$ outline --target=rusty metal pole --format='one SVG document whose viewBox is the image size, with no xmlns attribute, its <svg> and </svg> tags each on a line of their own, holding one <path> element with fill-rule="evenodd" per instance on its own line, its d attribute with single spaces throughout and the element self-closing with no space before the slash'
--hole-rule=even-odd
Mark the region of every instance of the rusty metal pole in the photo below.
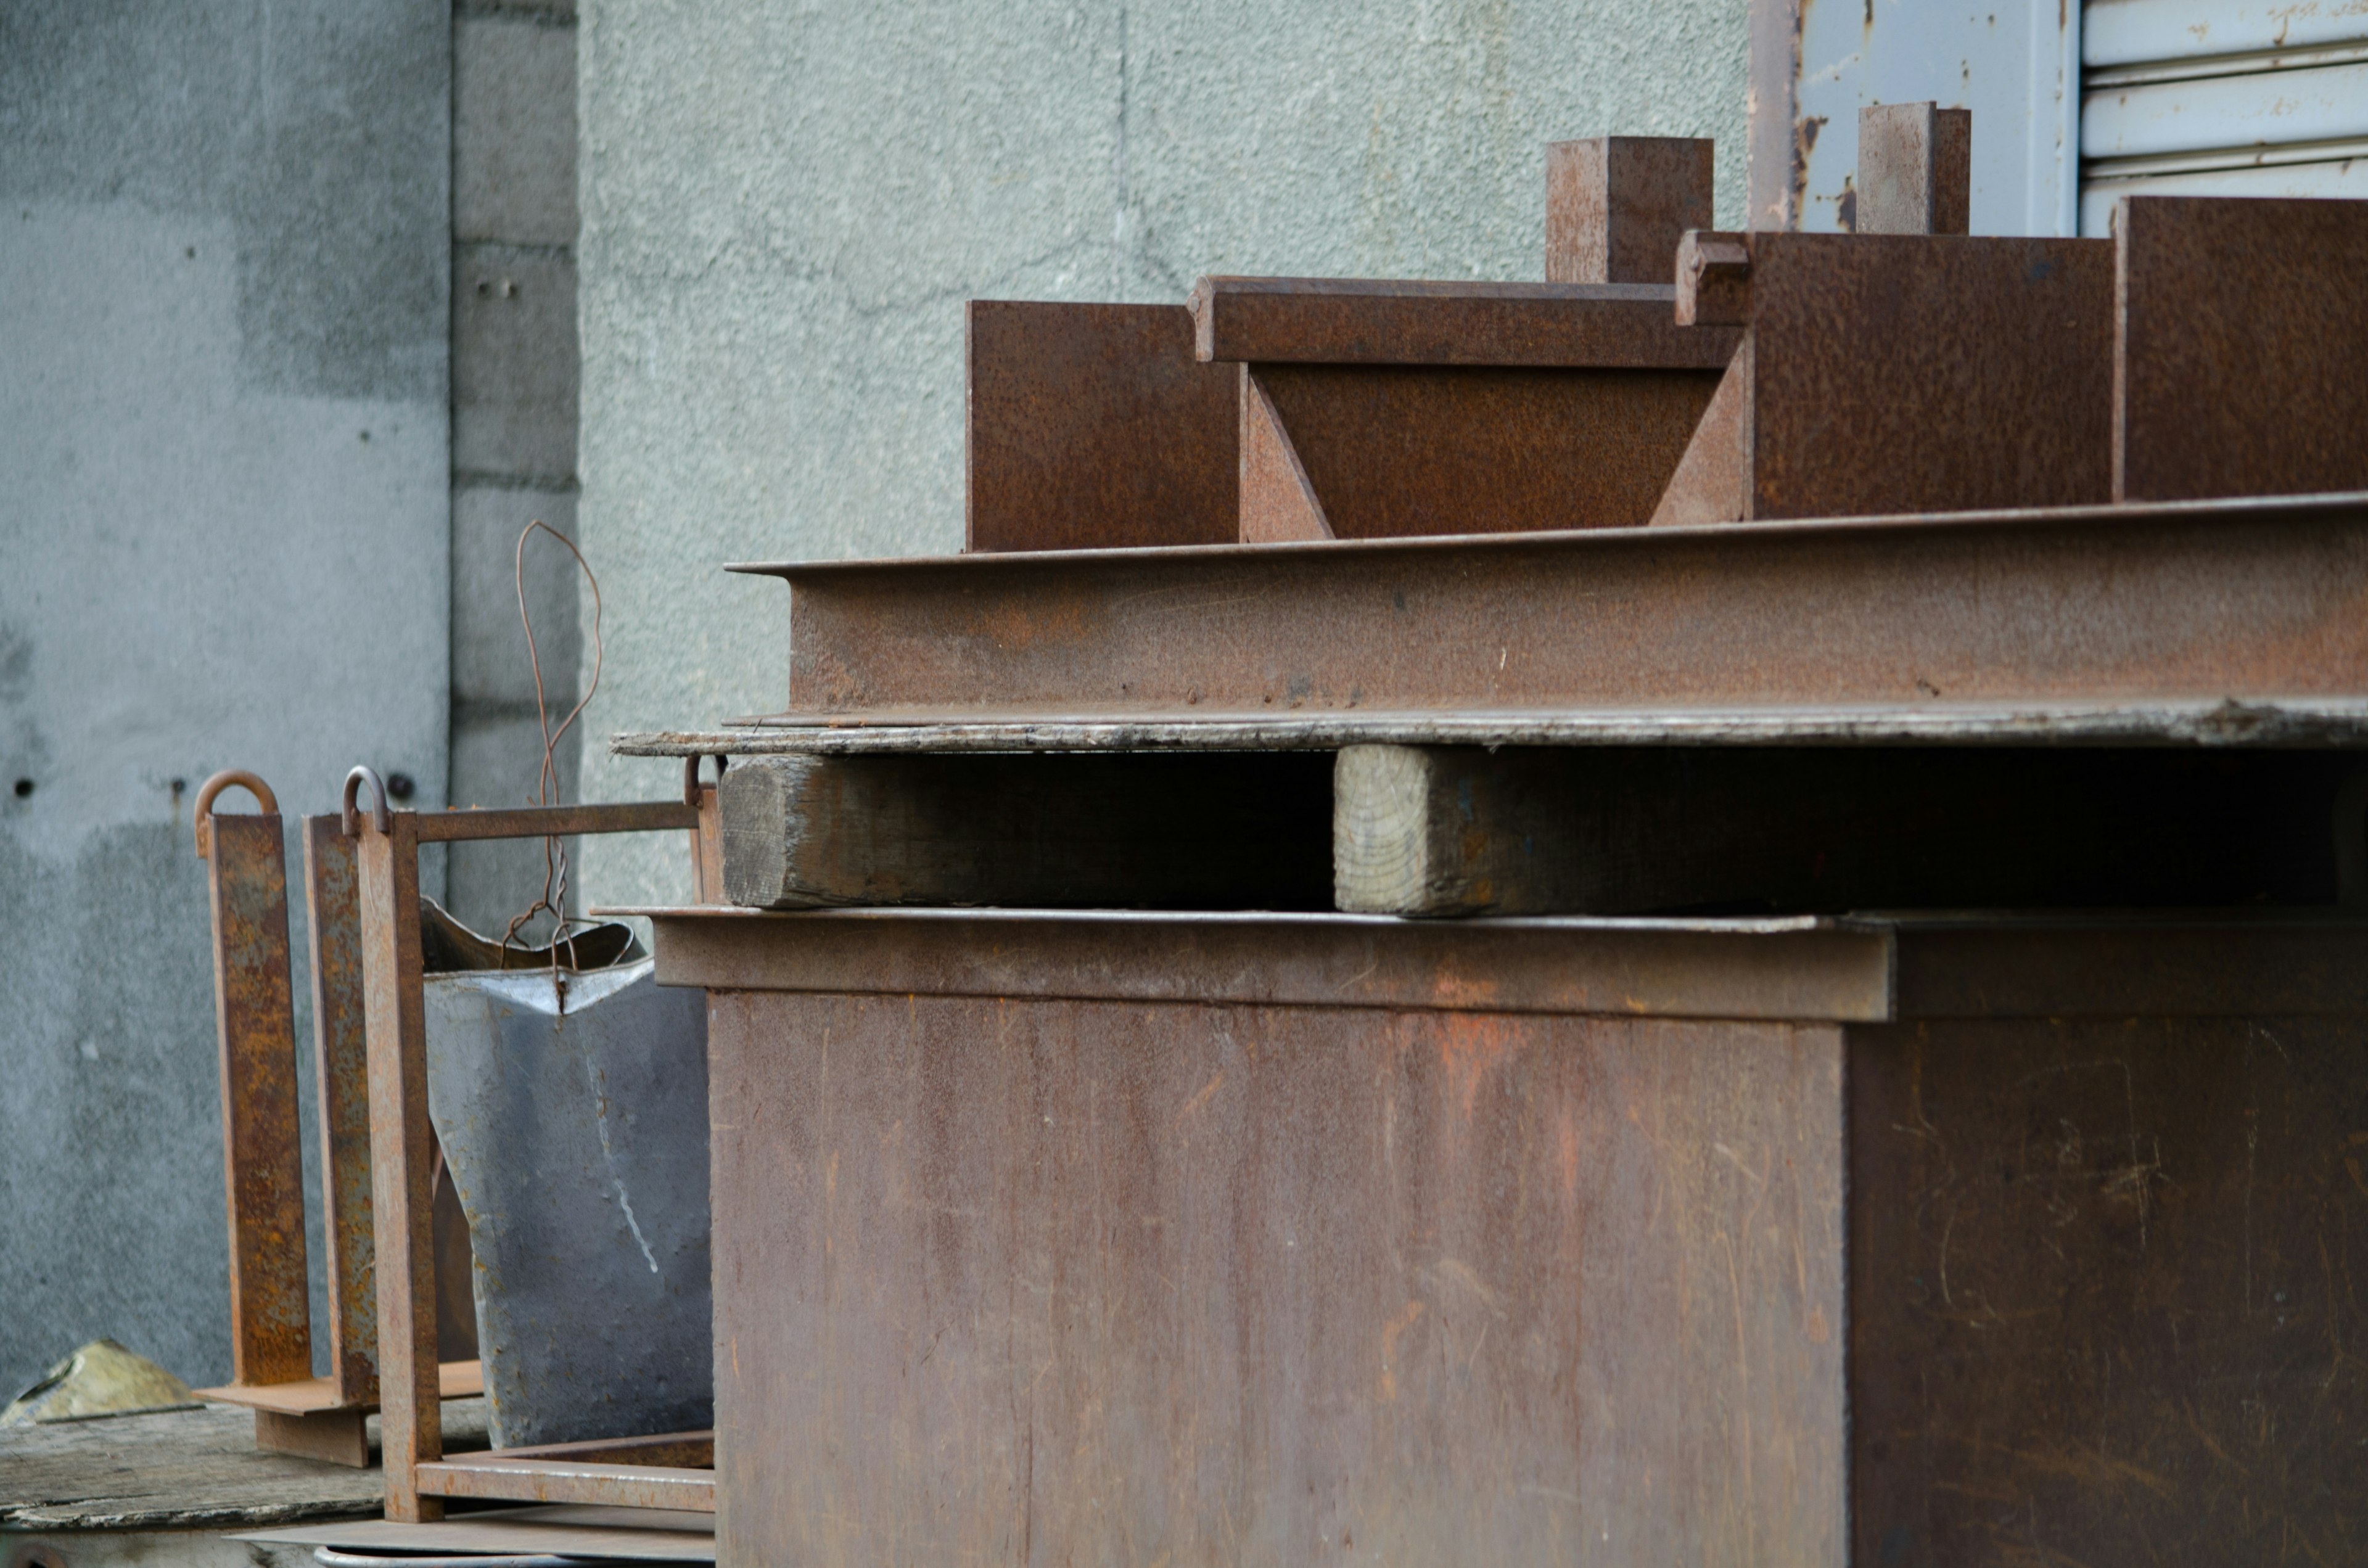
<svg viewBox="0 0 2368 1568">
<path fill-rule="evenodd" d="M 379 1398 L 369 1105 L 357 843 L 345 836 L 340 814 L 302 817 L 319 1112 L 323 1149 L 322 1183 L 332 1378 L 339 1404 L 360 1406 Z"/>
<path fill-rule="evenodd" d="M 193 812 L 197 853 L 207 861 L 212 924 L 229 1224 L 233 1380 L 242 1385 L 301 1381 L 312 1373 L 301 1155 L 290 992 L 284 844 L 276 801 L 268 784 L 252 773 L 230 769 L 208 778 L 197 793 Z M 262 809 L 258 814 L 214 817 L 211 807 L 220 791 L 233 785 L 248 790 Z"/>
<path fill-rule="evenodd" d="M 416 815 L 388 812 L 381 781 L 369 769 L 357 767 L 347 778 L 343 804 L 343 831 L 358 841 L 376 1253 L 381 1437 L 389 1519 L 414 1522 L 441 1518 L 442 1500 L 419 1493 L 417 1466 L 442 1457 L 433 1249 L 430 1125 L 427 1107 Z M 374 791 L 368 822 L 356 808 L 356 789 L 366 781 Z"/>
</svg>

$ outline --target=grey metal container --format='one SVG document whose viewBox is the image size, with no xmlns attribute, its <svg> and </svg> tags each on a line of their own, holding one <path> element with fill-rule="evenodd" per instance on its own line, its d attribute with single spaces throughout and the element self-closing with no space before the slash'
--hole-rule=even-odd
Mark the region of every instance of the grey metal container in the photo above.
<svg viewBox="0 0 2368 1568">
<path fill-rule="evenodd" d="M 430 1113 L 468 1222 L 475 1261 L 474 1298 L 494 1445 L 499 1448 L 701 1428 L 712 1425 L 705 1005 L 700 991 L 658 988 L 648 959 L 585 972 L 541 970 L 429 974 L 424 983 Z"/>
</svg>

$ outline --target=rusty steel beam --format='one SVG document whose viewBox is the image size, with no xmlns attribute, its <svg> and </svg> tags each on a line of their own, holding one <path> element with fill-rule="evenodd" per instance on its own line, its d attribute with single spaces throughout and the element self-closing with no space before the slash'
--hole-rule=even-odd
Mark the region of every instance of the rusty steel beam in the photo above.
<svg viewBox="0 0 2368 1568">
<path fill-rule="evenodd" d="M 369 1101 L 358 863 L 355 842 L 345 837 L 338 814 L 302 817 L 315 1046 L 315 1076 L 323 1148 L 321 1166 L 331 1373 L 340 1403 L 358 1406 L 374 1403 L 378 1398 Z"/>
<path fill-rule="evenodd" d="M 1971 112 L 1962 108 L 1943 109 L 1928 101 L 1869 106 L 1860 111 L 1854 230 L 1860 234 L 1965 234 L 1969 233 Z"/>
<path fill-rule="evenodd" d="M 628 911 L 654 918 L 659 981 L 666 984 L 900 995 L 916 993 L 1177 1003 L 1438 1008 L 1503 1013 L 1594 1013 L 1766 1019 L 1882 1019 L 1891 1017 L 1889 936 L 1822 919 L 1668 921 L 1549 918 L 1422 922 L 1383 916 L 974 910 L 830 911 L 793 914 L 662 908 Z"/>
<path fill-rule="evenodd" d="M 966 549 L 980 551 L 1116 547 L 1227 541 L 1235 535 L 1235 418 L 1232 374 L 1195 361 L 1192 317 L 1178 306 L 972 301 L 966 305 Z"/>
<path fill-rule="evenodd" d="M 1563 369 L 1718 369 L 1736 347 L 1732 331 L 1680 328 L 1672 315 L 1674 291 L 1669 284 L 1580 284 L 1202 277 L 1190 295 L 1199 358 L 1205 361 Z"/>
<path fill-rule="evenodd" d="M 682 801 L 656 801 L 413 813 L 413 833 L 419 843 L 668 830 L 699 830 L 698 807 Z"/>
<path fill-rule="evenodd" d="M 225 771 L 204 781 L 192 809 L 198 854 L 207 861 L 212 926 L 230 1248 L 229 1271 L 233 1382 L 271 1385 L 312 1377 L 301 1144 L 289 959 L 286 875 L 281 819 L 270 789 L 251 772 Z M 248 790 L 262 809 L 258 814 L 216 816 L 211 807 L 222 790 L 234 786 Z"/>
<path fill-rule="evenodd" d="M 682 1469 L 712 1468 L 714 1435 L 711 1429 L 637 1437 L 601 1438 L 498 1449 L 477 1457 L 508 1462 L 603 1463 Z"/>
<path fill-rule="evenodd" d="M 2368 496 L 2021 511 L 1730 528 L 1635 529 L 1455 540 L 958 558 L 739 568 L 789 580 L 790 719 L 802 722 L 1150 719 L 1247 724 L 1458 710 L 1459 719 L 1541 714 L 1770 716 L 1807 709 L 1868 721 L 2066 706 L 2169 703 L 2243 717 L 2247 702 L 2355 703 L 2368 693 Z"/>
<path fill-rule="evenodd" d="M 1549 283 L 1668 285 L 1674 251 L 1684 231 L 1708 228 L 1713 222 L 1714 143 L 1709 139 L 1609 137 L 1548 143 L 1545 278 Z"/>
<path fill-rule="evenodd" d="M 2116 208 L 2112 467 L 2113 496 L 2129 501 L 2336 491 L 2368 486 L 2368 291 L 2361 282 L 2368 259 L 2368 201 L 2130 197 Z"/>
<path fill-rule="evenodd" d="M 420 1464 L 417 1472 L 420 1487 L 433 1499 L 454 1497 L 539 1503 L 670 1509 L 711 1513 L 716 1512 L 715 1476 L 713 1471 L 620 1464 L 518 1460 L 496 1454 L 475 1454 Z"/>
</svg>

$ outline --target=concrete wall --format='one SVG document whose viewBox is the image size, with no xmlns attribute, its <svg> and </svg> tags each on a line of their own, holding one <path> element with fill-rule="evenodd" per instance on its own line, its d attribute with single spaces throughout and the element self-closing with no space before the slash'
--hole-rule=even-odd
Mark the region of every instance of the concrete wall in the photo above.
<svg viewBox="0 0 2368 1568">
<path fill-rule="evenodd" d="M 461 0 L 453 16 L 452 233 L 451 801 L 460 805 L 516 806 L 538 798 L 543 751 L 532 665 L 519 611 L 518 535 L 534 519 L 572 537 L 575 529 L 577 400 L 575 17 L 569 0 Z M 522 576 L 550 722 L 556 732 L 578 694 L 577 565 L 560 544 L 539 533 L 528 546 Z M 466 923 L 496 935 L 544 889 L 545 855 L 539 840 L 452 846 L 447 869 L 447 906 Z M 573 801 L 581 729 L 562 735 L 554 754 L 553 800 Z"/>
<path fill-rule="evenodd" d="M 785 589 L 721 574 L 724 561 L 955 551 L 962 540 L 962 301 L 975 297 L 1178 301 L 1201 272 L 1518 278 L 1543 277 L 1543 143 L 1611 132 L 1717 137 L 1720 222 L 1739 227 L 1744 196 L 1746 0 L 1678 0 L 1644 9 L 1603 0 L 1436 0 L 1396 6 L 1234 0 L 813 6 L 780 0 L 584 0 L 580 47 L 583 539 L 608 587 L 609 659 L 583 766 L 586 799 L 666 794 L 679 786 L 666 764 L 609 758 L 598 742 L 616 730 L 702 722 L 784 704 Z M 587 896 L 595 903 L 679 896 L 688 876 L 675 844 L 587 843 Z"/>
<path fill-rule="evenodd" d="M 229 1375 L 223 1196 L 207 904 L 188 828 L 194 788 L 218 767 L 260 771 L 289 812 L 331 810 L 343 770 L 362 760 L 417 780 L 413 805 L 440 804 L 447 772 L 449 0 L 182 0 L 169 6 L 16 0 L 0 8 L 0 1398 L 85 1339 L 109 1334 L 197 1383 Z"/>
</svg>

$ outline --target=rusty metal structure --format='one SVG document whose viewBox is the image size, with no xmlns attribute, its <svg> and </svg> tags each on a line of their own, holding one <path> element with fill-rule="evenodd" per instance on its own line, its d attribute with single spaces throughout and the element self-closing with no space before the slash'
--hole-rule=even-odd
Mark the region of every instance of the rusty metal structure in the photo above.
<svg viewBox="0 0 2368 1568">
<path fill-rule="evenodd" d="M 391 1520 L 434 1521 L 450 1497 L 712 1511 L 723 1562 L 882 1560 L 1925 1562 L 2347 1559 L 2368 1552 L 2363 1308 L 2343 1261 L 2368 1242 L 2360 1131 L 2368 1091 L 2368 322 L 2355 284 L 2368 204 L 2128 199 L 2110 242 L 1968 235 L 1964 117 L 1915 104 L 1871 110 L 1859 136 L 1861 233 L 1711 233 L 1708 144 L 1616 137 L 1553 149 L 1543 284 L 1206 278 L 1176 306 L 971 304 L 967 551 L 952 559 L 746 565 L 788 585 L 786 709 L 614 743 L 685 767 L 682 803 L 402 812 L 357 768 L 338 816 L 308 819 L 341 1414 L 378 1384 Z M 696 897 L 648 916 L 660 980 L 707 994 L 715 1429 L 445 1456 L 417 854 L 435 841 L 688 829 Z M 279 817 L 261 781 L 224 776 L 200 793 L 198 834 L 213 872 L 241 1391 L 307 1374 Z M 255 789 L 264 815 L 210 814 L 227 782 Z"/>
<path fill-rule="evenodd" d="M 2343 1350 L 2368 1324 L 2338 1261 L 2368 1239 L 2356 1193 L 2368 902 L 2368 327 L 2337 258 L 2368 254 L 2368 208 L 2343 203 L 2130 200 L 2111 242 L 1968 236 L 1964 116 L 1909 104 L 1861 127 L 1861 234 L 1709 233 L 1706 150 L 1617 140 L 1554 149 L 1544 285 L 1208 278 L 1174 307 L 972 306 L 972 551 L 953 559 L 746 566 L 789 586 L 787 708 L 722 726 L 619 737 L 626 754 L 736 759 L 718 808 L 724 903 L 652 909 L 660 979 L 708 991 L 713 1133 L 718 1543 L 724 1562 L 849 1558 L 1755 1562 L 2130 1561 L 2134 1541 L 2194 1562 L 2361 1552 L 2368 1485 L 2329 1436 L 2368 1419 L 2368 1385 Z M 1298 865 L 1329 830 L 1333 888 Z M 1331 821 L 1307 768 L 1331 760 Z"/>
</svg>

